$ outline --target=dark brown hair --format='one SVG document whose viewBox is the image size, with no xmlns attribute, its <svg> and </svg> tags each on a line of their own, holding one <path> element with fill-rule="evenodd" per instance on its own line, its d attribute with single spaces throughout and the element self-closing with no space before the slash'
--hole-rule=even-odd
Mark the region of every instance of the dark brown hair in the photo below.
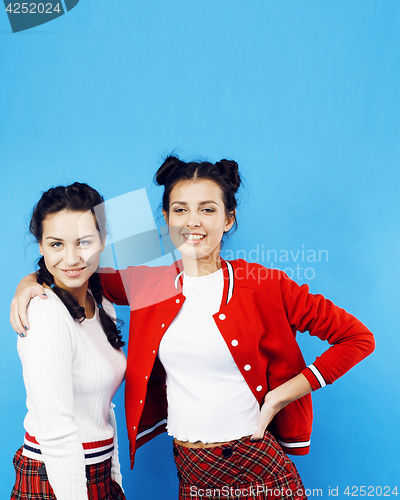
<svg viewBox="0 0 400 500">
<path fill-rule="evenodd" d="M 158 170 L 155 175 L 154 180 L 157 185 L 164 186 L 164 191 L 162 201 L 162 208 L 167 214 L 169 211 L 169 204 L 171 191 L 179 182 L 187 180 L 206 179 L 214 181 L 220 187 L 225 208 L 226 216 L 232 217 L 237 206 L 236 194 L 241 183 L 241 179 L 239 174 L 238 165 L 235 161 L 231 160 L 223 159 L 214 164 L 206 161 L 198 162 L 187 162 L 181 161 L 176 155 L 170 155 L 165 160 Z M 236 216 L 233 228 L 237 228 Z"/>
</svg>

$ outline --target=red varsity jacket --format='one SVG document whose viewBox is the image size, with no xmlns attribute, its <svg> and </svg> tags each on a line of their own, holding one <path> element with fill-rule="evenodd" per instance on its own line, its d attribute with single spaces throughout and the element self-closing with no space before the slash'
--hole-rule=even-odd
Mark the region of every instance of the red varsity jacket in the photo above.
<svg viewBox="0 0 400 500">
<path fill-rule="evenodd" d="M 314 390 L 331 383 L 374 350 L 374 336 L 360 321 L 322 296 L 310 294 L 307 285 L 299 286 L 281 271 L 268 269 L 258 264 L 235 259 L 235 261 L 222 261 L 224 276 L 224 293 L 219 311 L 213 317 L 239 369 L 258 402 L 262 405 L 265 394 L 300 373 L 304 374 Z M 165 372 L 157 356 L 159 344 L 163 335 L 177 314 L 185 300 L 182 291 L 182 264 L 178 262 L 170 266 L 155 267 L 139 266 L 117 271 L 105 267 L 101 275 L 105 294 L 115 304 L 131 306 L 125 400 L 128 435 L 130 441 L 131 463 L 133 468 L 135 449 L 165 430 L 167 413 L 165 382 Z M 276 415 L 268 428 L 288 454 L 302 455 L 309 452 L 312 421 L 312 408 L 311 395 L 309 394 L 286 406 Z M 307 368 L 296 340 L 296 331 L 309 333 L 329 342 L 331 346 Z"/>
</svg>

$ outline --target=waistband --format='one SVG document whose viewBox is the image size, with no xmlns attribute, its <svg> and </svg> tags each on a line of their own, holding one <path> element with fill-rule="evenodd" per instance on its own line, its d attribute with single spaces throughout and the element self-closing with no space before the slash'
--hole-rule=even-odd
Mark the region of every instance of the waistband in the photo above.
<svg viewBox="0 0 400 500">
<path fill-rule="evenodd" d="M 110 439 L 98 441 L 83 443 L 82 444 L 84 450 L 85 464 L 88 465 L 99 463 L 104 461 L 112 457 L 114 452 L 114 439 L 110 437 Z M 41 456 L 42 454 L 40 445 L 36 439 L 27 432 L 26 431 L 24 439 L 23 455 L 36 460 L 41 460 Z"/>
</svg>

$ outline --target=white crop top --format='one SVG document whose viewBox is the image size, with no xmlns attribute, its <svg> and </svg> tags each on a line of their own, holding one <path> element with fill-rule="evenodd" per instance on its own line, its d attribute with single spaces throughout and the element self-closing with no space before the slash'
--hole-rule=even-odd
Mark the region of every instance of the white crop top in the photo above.
<svg viewBox="0 0 400 500">
<path fill-rule="evenodd" d="M 185 302 L 163 337 L 159 349 L 158 355 L 166 371 L 168 410 L 167 430 L 169 434 L 182 441 L 210 443 L 230 441 L 251 434 L 256 430 L 259 413 L 259 405 L 238 368 L 212 316 L 219 311 L 223 292 L 223 269 L 206 276 L 198 277 L 183 276 L 183 294 L 186 298 Z"/>
</svg>

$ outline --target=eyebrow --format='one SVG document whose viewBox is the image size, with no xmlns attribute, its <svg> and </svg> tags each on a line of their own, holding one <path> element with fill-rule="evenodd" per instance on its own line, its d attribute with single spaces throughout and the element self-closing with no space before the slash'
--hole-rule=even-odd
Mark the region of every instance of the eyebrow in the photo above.
<svg viewBox="0 0 400 500">
<path fill-rule="evenodd" d="M 49 237 L 46 237 L 46 241 L 48 239 L 52 239 L 58 241 L 63 242 L 64 240 L 60 238 L 51 236 L 47 236 Z M 90 234 L 83 236 L 77 239 L 76 241 L 78 241 L 82 240 L 86 238 L 94 237 L 94 235 Z"/>
<path fill-rule="evenodd" d="M 200 206 L 208 204 L 214 204 L 218 206 L 219 206 L 218 203 L 213 200 L 207 200 L 199 203 Z M 184 201 L 173 201 L 175 202 L 171 203 L 171 207 L 175 204 L 186 205 L 187 207 L 188 203 Z"/>
</svg>

